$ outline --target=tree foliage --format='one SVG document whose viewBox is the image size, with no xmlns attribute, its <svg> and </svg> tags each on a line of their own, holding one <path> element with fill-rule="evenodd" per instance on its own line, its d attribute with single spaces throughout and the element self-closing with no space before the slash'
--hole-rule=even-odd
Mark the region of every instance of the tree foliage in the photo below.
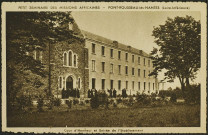
<svg viewBox="0 0 208 135">
<path fill-rule="evenodd" d="M 166 79 L 170 82 L 174 80 L 175 78 L 179 78 L 182 88 L 183 91 L 185 87 L 185 84 L 189 85 L 189 79 L 194 79 L 197 71 L 199 70 L 200 66 L 200 59 L 201 31 L 201 26 L 200 21 L 198 21 L 194 20 L 194 18 L 190 16 L 185 16 L 187 17 L 175 17 L 174 19 L 168 18 L 166 21 L 164 25 L 161 25 L 157 27 L 154 27 L 153 34 L 152 34 L 155 38 L 155 42 L 158 46 L 158 48 L 154 48 L 152 52 L 151 53 L 153 61 L 153 64 L 155 68 L 151 75 L 158 75 L 158 71 L 159 72 L 163 69 L 167 70 L 164 74 Z"/>
<path fill-rule="evenodd" d="M 46 65 L 40 61 L 35 59 L 29 54 L 35 50 L 46 51 L 48 42 L 56 41 L 60 41 L 67 40 L 71 36 L 73 32 L 67 28 L 69 22 L 73 22 L 73 18 L 70 16 L 70 12 L 7 12 L 6 15 L 6 56 L 7 78 L 7 96 L 9 102 L 13 102 L 18 94 L 22 92 L 23 93 L 28 90 L 32 92 L 32 90 L 38 92 L 37 90 L 44 84 L 41 78 L 47 76 L 47 72 Z"/>
</svg>

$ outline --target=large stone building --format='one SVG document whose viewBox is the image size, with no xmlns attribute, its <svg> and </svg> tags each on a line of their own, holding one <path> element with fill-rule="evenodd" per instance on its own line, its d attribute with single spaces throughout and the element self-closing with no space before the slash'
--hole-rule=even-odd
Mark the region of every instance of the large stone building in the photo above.
<svg viewBox="0 0 208 135">
<path fill-rule="evenodd" d="M 42 60 L 42 62 L 46 64 L 46 69 L 49 69 L 48 86 L 50 91 L 55 95 L 62 98 L 61 93 L 63 89 L 68 89 L 79 88 L 81 97 L 86 97 L 89 89 L 105 90 L 112 89 L 117 89 L 117 94 L 121 94 L 122 89 L 126 89 L 128 95 L 132 95 L 138 93 L 136 92 L 155 93 L 157 90 L 158 83 L 157 78 L 153 77 L 149 77 L 148 75 L 153 69 L 153 65 L 151 60 L 148 54 L 141 50 L 119 43 L 119 41 L 114 41 L 79 29 L 75 22 L 69 24 L 66 28 L 74 32 L 73 36 L 66 41 L 61 42 L 49 43 L 46 51 L 42 54 L 38 54 Z M 37 58 L 37 51 L 36 56 Z"/>
</svg>

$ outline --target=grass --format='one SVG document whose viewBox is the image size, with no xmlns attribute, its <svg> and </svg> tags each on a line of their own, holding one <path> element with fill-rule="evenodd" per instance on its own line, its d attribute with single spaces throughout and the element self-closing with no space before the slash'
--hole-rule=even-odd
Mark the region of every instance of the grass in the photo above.
<svg viewBox="0 0 208 135">
<path fill-rule="evenodd" d="M 69 127 L 200 127 L 200 105 L 171 105 L 169 106 L 156 107 L 152 108 L 151 107 L 147 108 L 113 108 L 106 110 L 102 108 L 93 110 L 94 109 L 84 109 L 80 110 L 74 109 L 67 111 L 67 109 L 63 107 L 57 107 L 52 110 L 48 111 L 40 112 L 34 111 L 30 113 L 12 112 L 12 114 L 8 115 L 7 126 L 10 127 Z"/>
</svg>

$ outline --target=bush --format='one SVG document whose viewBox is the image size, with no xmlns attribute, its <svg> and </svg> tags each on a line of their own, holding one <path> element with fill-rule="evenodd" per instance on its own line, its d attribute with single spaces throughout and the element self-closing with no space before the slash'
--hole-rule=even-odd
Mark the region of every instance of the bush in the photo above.
<svg viewBox="0 0 208 135">
<path fill-rule="evenodd" d="M 184 94 L 185 100 L 186 103 L 191 104 L 199 104 L 200 102 L 200 84 L 198 85 L 191 85 L 187 87 L 186 86 L 186 90 Z"/>
<path fill-rule="evenodd" d="M 93 98 L 92 96 L 90 102 L 91 108 L 95 109 L 99 107 L 98 97 L 97 96 L 93 96 Z"/>
<path fill-rule="evenodd" d="M 26 108 L 29 108 L 33 106 L 31 97 L 29 96 L 22 95 L 18 98 L 17 99 L 17 103 L 19 107 L 20 110 L 24 110 L 24 112 Z"/>
<path fill-rule="evenodd" d="M 53 109 L 54 103 L 54 98 L 52 97 L 51 96 L 46 104 L 46 106 L 47 106 L 49 110 Z"/>
<path fill-rule="evenodd" d="M 73 99 L 73 105 L 79 104 L 79 100 L 77 99 Z"/>
<path fill-rule="evenodd" d="M 38 105 L 37 106 L 39 112 L 42 112 L 43 110 L 44 100 L 43 102 L 43 97 L 40 96 L 37 101 Z"/>
<path fill-rule="evenodd" d="M 72 101 L 70 100 L 66 100 L 66 103 L 68 107 L 68 109 L 71 109 L 72 105 Z"/>
<path fill-rule="evenodd" d="M 85 100 L 86 105 L 87 104 L 91 102 L 89 100 Z"/>
<path fill-rule="evenodd" d="M 117 101 L 118 105 L 120 103 L 122 103 L 122 99 L 120 98 L 118 98 Z"/>
<path fill-rule="evenodd" d="M 54 98 L 54 106 L 60 106 L 61 104 L 61 99 L 59 98 Z"/>
</svg>

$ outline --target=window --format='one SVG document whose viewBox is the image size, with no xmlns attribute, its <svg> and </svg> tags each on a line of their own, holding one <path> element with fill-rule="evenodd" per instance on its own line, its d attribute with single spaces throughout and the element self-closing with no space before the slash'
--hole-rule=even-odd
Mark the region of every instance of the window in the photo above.
<svg viewBox="0 0 208 135">
<path fill-rule="evenodd" d="M 140 69 L 138 69 L 138 77 L 140 77 Z"/>
<path fill-rule="evenodd" d="M 95 54 L 95 45 L 96 44 L 92 43 L 92 53 Z"/>
<path fill-rule="evenodd" d="M 148 60 L 148 65 L 150 68 L 150 60 Z"/>
<path fill-rule="evenodd" d="M 132 68 L 132 75 L 134 75 L 134 68 Z"/>
<path fill-rule="evenodd" d="M 113 58 L 113 49 L 111 49 L 110 52 L 110 57 Z"/>
<path fill-rule="evenodd" d="M 62 77 L 59 77 L 59 88 L 62 88 Z"/>
<path fill-rule="evenodd" d="M 74 56 L 74 67 L 78 66 L 77 65 L 77 59 L 75 54 Z"/>
<path fill-rule="evenodd" d="M 150 89 L 150 81 L 149 83 L 149 91 Z"/>
<path fill-rule="evenodd" d="M 154 89 L 154 82 L 153 84 L 153 91 Z"/>
<path fill-rule="evenodd" d="M 102 62 L 102 72 L 105 72 L 105 62 Z"/>
<path fill-rule="evenodd" d="M 81 86 L 81 82 L 79 77 L 78 79 L 78 87 L 80 90 Z"/>
<path fill-rule="evenodd" d="M 95 71 L 95 60 L 92 60 L 92 71 Z"/>
<path fill-rule="evenodd" d="M 144 69 L 144 79 L 146 76 L 146 71 Z"/>
<path fill-rule="evenodd" d="M 140 90 L 140 82 L 138 82 L 138 90 Z"/>
<path fill-rule="evenodd" d="M 105 79 L 102 79 L 102 90 L 106 89 L 105 88 Z"/>
<path fill-rule="evenodd" d="M 120 61 L 121 57 L 121 51 L 118 51 L 118 58 Z"/>
<path fill-rule="evenodd" d="M 126 53 L 125 58 L 127 62 L 128 60 L 128 53 Z"/>
<path fill-rule="evenodd" d="M 121 90 L 121 80 L 118 80 L 118 90 Z"/>
<path fill-rule="evenodd" d="M 148 77 L 151 77 L 149 76 L 150 74 L 150 69 L 149 72 Z"/>
<path fill-rule="evenodd" d="M 63 58 L 64 61 L 63 62 L 64 64 L 62 65 L 66 66 L 67 64 L 67 53 L 64 53 L 64 57 L 63 55 L 64 59 Z"/>
<path fill-rule="evenodd" d="M 113 73 L 113 64 L 111 64 L 110 69 L 110 73 Z"/>
<path fill-rule="evenodd" d="M 128 66 L 125 66 L 125 74 L 128 75 Z"/>
<path fill-rule="evenodd" d="M 69 51 L 68 56 L 68 62 L 69 66 L 72 66 L 72 53 L 73 52 Z"/>
<path fill-rule="evenodd" d="M 63 88 L 65 88 L 65 77 L 63 77 Z"/>
<path fill-rule="evenodd" d="M 145 58 L 143 59 L 144 63 L 144 67 L 146 65 Z"/>
<path fill-rule="evenodd" d="M 110 80 L 110 89 L 113 89 L 113 80 Z"/>
<path fill-rule="evenodd" d="M 134 81 L 132 81 L 132 90 L 134 90 Z"/>
<path fill-rule="evenodd" d="M 144 82 L 144 91 L 146 87 L 146 82 Z"/>
<path fill-rule="evenodd" d="M 128 81 L 126 81 L 126 89 L 128 89 Z"/>
<path fill-rule="evenodd" d="M 134 63 L 134 55 L 132 55 L 132 63 Z"/>
<path fill-rule="evenodd" d="M 92 78 L 92 89 L 95 89 L 96 79 L 94 78 Z"/>
<path fill-rule="evenodd" d="M 140 57 L 138 57 L 138 63 L 140 66 Z"/>
<path fill-rule="evenodd" d="M 120 75 L 121 73 L 121 65 L 118 65 L 118 71 Z"/>
<path fill-rule="evenodd" d="M 103 45 L 101 48 L 101 53 L 103 57 L 105 54 L 105 47 Z"/>
</svg>

